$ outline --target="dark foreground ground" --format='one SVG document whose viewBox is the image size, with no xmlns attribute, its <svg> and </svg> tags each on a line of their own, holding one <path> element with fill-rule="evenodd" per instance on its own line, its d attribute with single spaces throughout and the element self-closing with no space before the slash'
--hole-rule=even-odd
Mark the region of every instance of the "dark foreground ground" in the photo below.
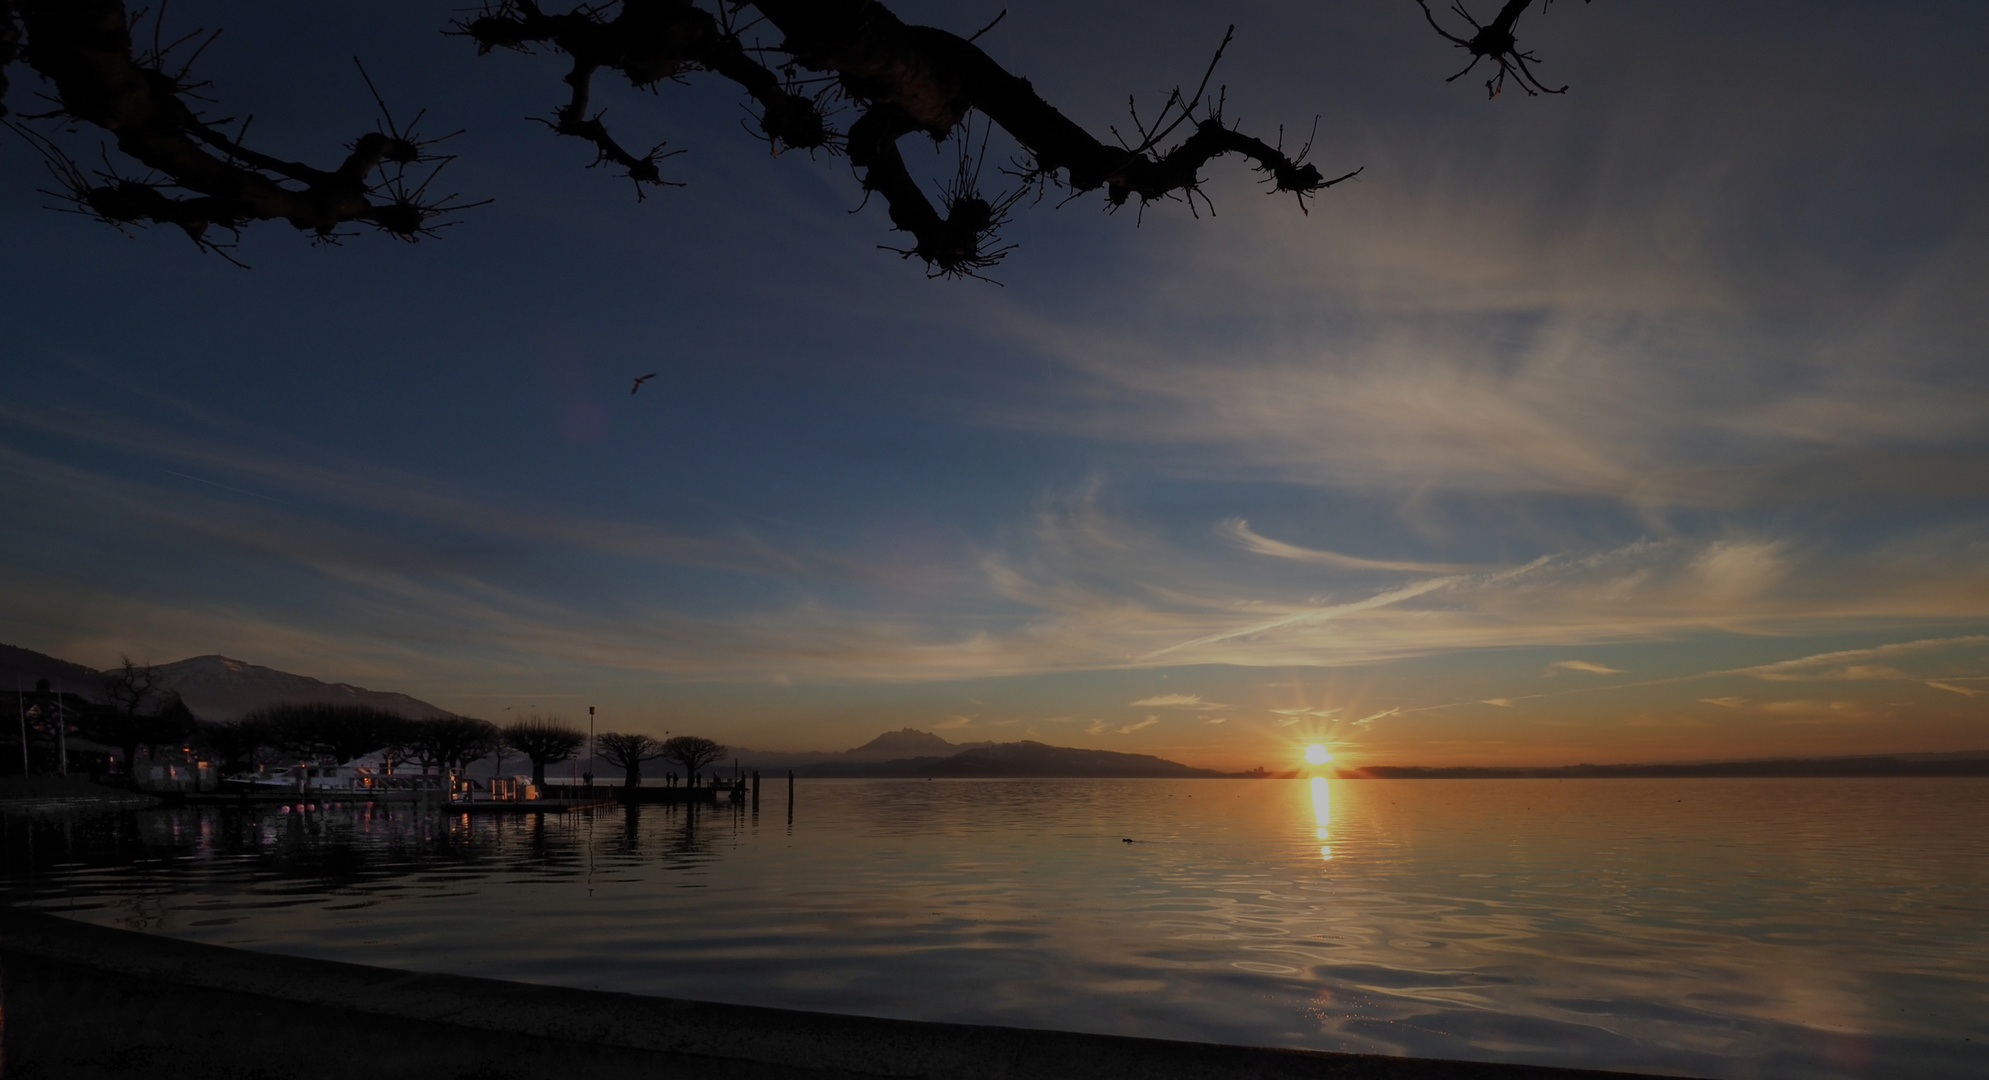
<svg viewBox="0 0 1989 1080">
<path fill-rule="evenodd" d="M 927 1077 L 967 1080 L 1245 1080 L 1315 1078 L 1397 1080 L 1625 1080 L 1630 1074 L 1334 1054 L 1017 1029 L 874 1019 L 556 988 L 252 953 L 95 926 L 0 906 L 0 1023 L 4 1023 L 4 1080 L 96 1080 L 100 1078 L 290 1080 L 561 1080 Z"/>
<path fill-rule="evenodd" d="M 0 809 L 18 812 L 55 811 L 85 807 L 96 808 L 131 809 L 157 805 L 161 800 L 153 796 L 122 788 L 97 783 L 84 776 L 40 776 L 26 777 L 14 775 L 0 778 Z"/>
</svg>

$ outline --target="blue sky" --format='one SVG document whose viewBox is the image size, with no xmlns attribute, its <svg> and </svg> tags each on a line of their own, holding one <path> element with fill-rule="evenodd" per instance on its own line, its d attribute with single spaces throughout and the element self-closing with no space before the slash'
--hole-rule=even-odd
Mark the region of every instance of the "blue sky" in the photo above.
<svg viewBox="0 0 1989 1080">
<path fill-rule="evenodd" d="M 1321 168 L 1366 170 L 1300 212 L 1232 160 L 1207 169 L 1215 218 L 1173 203 L 1107 216 L 1092 198 L 1020 209 L 1001 283 L 934 281 L 877 245 L 895 242 L 841 159 L 773 158 L 741 130 L 739 97 L 714 80 L 603 98 L 630 142 L 669 140 L 674 187 L 645 200 L 535 123 L 556 101 L 557 59 L 475 53 L 442 34 L 450 5 L 354 4 L 302 18 L 279 5 L 175 4 L 174 20 L 227 27 L 203 69 L 273 149 L 320 161 L 373 122 L 349 57 L 359 53 L 393 104 L 463 129 L 448 186 L 495 202 L 419 246 L 368 235 L 317 248 L 279 225 L 249 230 L 236 268 L 159 229 L 130 237 L 41 207 L 39 168 L 17 140 L 0 153 L 0 488 L 18 511 L 0 534 L 0 639 L 95 664 L 211 653 L 414 695 L 493 720 L 533 707 L 768 748 L 839 748 L 908 724 L 964 740 L 1032 737 L 1234 767 L 1279 763 L 1312 738 L 1375 762 L 1636 760 L 1989 747 L 1989 199 L 1989 77 L 1971 54 L 1989 14 L 1970 4 L 1559 4 L 1524 24 L 1565 98 L 1486 97 L 1408 2 L 1179 5 L 1016 3 L 982 45 L 1094 131 L 1195 75 L 1229 23 L 1228 114 L 1259 134 L 1317 129 Z M 994 7 L 901 3 L 904 18 L 971 32 Z"/>
</svg>

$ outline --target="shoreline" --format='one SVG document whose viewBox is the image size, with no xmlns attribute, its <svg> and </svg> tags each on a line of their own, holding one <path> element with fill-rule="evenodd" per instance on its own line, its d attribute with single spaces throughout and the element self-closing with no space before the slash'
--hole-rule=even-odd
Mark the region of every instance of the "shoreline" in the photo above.
<svg viewBox="0 0 1989 1080">
<path fill-rule="evenodd" d="M 945 1077 L 963 1080 L 1055 1080 L 1123 1077 L 1127 1080 L 1368 1080 L 1634 1080 L 1647 1074 L 1183 1042 L 1144 1038 L 840 1015 L 563 988 L 463 976 L 427 974 L 242 950 L 87 924 L 32 910 L 0 906 L 0 1017 L 4 1017 L 4 1069 L 9 1078 L 222 1077 L 346 1080 L 356 1074 L 429 1080 L 510 1080 L 553 1076 L 607 1080 L 685 1075 L 766 1078 Z"/>
</svg>

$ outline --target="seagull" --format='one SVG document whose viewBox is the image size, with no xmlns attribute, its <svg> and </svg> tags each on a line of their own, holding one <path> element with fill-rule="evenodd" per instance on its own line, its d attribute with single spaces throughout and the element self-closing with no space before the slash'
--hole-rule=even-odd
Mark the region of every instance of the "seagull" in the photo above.
<svg viewBox="0 0 1989 1080">
<path fill-rule="evenodd" d="M 642 384 L 649 379 L 656 377 L 657 373 L 654 372 L 634 378 L 629 394 L 633 395 L 638 392 Z"/>
</svg>

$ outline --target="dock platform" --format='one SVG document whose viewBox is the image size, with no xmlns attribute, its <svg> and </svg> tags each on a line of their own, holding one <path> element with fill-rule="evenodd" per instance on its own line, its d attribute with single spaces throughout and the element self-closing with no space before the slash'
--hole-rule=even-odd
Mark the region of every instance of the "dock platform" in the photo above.
<svg viewBox="0 0 1989 1080">
<path fill-rule="evenodd" d="M 515 800 L 494 800 L 439 803 L 438 807 L 452 813 L 501 814 L 543 813 L 563 813 L 567 811 L 611 807 L 619 804 L 612 798 L 595 797 L 570 799 L 550 798 Z"/>
<path fill-rule="evenodd" d="M 649 786 L 630 788 L 620 785 L 597 785 L 591 788 L 581 785 L 549 784 L 542 789 L 548 797 L 564 799 L 601 799 L 613 803 L 660 804 L 717 803 L 723 795 L 728 795 L 734 790 L 731 785 L 689 787 Z"/>
</svg>

